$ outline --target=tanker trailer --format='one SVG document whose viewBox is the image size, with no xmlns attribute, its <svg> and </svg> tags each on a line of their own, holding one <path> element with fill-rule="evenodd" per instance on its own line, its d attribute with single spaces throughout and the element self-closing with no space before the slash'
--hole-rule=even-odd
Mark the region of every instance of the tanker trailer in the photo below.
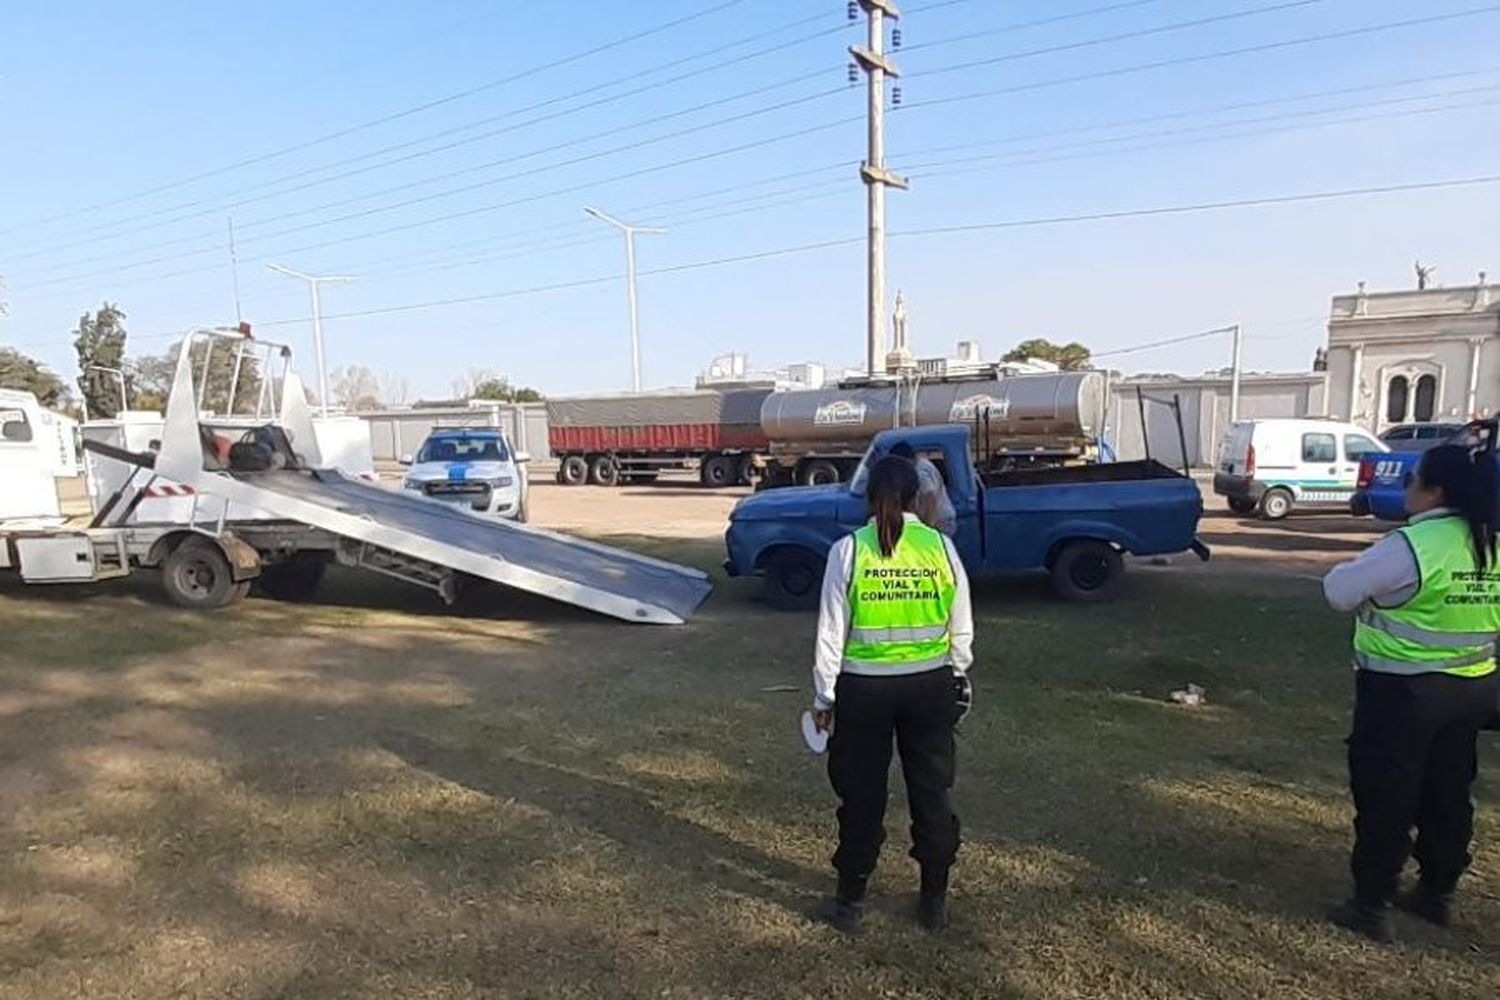
<svg viewBox="0 0 1500 1000">
<path fill-rule="evenodd" d="M 1097 455 L 1097 440 L 1103 429 L 1107 404 L 1107 382 L 1101 371 L 925 379 L 905 378 L 873 383 L 846 383 L 826 389 L 780 392 L 769 395 L 761 405 L 761 426 L 769 445 L 762 485 L 821 485 L 844 481 L 851 477 L 872 438 L 883 430 L 904 426 L 961 423 L 972 427 L 977 466 L 985 470 L 1078 463 L 1092 460 Z"/>
</svg>

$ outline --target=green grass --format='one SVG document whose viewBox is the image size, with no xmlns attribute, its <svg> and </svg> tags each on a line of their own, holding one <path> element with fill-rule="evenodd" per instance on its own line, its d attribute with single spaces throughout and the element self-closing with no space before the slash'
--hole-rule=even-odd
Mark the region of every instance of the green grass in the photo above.
<svg viewBox="0 0 1500 1000">
<path fill-rule="evenodd" d="M 980 588 L 976 709 L 962 732 L 957 798 L 967 841 L 955 879 L 955 928 L 939 939 L 916 930 L 906 911 L 915 885 L 896 780 L 887 843 L 867 932 L 849 942 L 803 920 L 802 909 L 828 886 L 833 803 L 819 762 L 802 749 L 795 722 L 804 702 L 814 621 L 764 610 L 751 583 L 726 583 L 689 627 L 626 627 L 532 599 L 505 600 L 480 619 L 446 615 L 421 593 L 335 574 L 321 604 L 299 607 L 255 601 L 210 617 L 163 608 L 144 584 L 89 592 L 0 590 L 0 995 L 27 998 L 205 996 L 304 998 L 385 996 L 1482 997 L 1500 993 L 1500 854 L 1491 846 L 1500 823 L 1488 775 L 1481 779 L 1479 860 L 1450 935 L 1401 922 L 1402 946 L 1381 950 L 1322 925 L 1321 908 L 1344 892 L 1348 818 L 1342 747 L 1351 696 L 1346 621 L 1321 610 L 1310 582 L 1139 571 L 1120 602 L 1090 609 L 1056 604 L 1034 580 Z M 651 552 L 713 569 L 715 546 L 637 541 Z M 1168 692 L 1192 681 L 1208 689 L 1208 705 L 1192 710 L 1167 703 Z"/>
</svg>

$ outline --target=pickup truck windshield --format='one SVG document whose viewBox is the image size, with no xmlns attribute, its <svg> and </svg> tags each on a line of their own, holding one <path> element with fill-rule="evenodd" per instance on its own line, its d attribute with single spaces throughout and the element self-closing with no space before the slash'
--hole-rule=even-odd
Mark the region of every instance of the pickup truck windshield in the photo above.
<svg viewBox="0 0 1500 1000">
<path fill-rule="evenodd" d="M 504 461 L 509 457 L 504 442 L 498 437 L 449 436 L 428 438 L 415 460 L 419 463 Z"/>
</svg>

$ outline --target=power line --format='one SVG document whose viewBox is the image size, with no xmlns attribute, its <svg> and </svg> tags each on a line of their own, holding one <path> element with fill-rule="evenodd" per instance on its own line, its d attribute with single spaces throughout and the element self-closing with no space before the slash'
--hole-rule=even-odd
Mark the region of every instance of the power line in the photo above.
<svg viewBox="0 0 1500 1000">
<path fill-rule="evenodd" d="M 1431 24 L 1500 11 L 1500 3 L 1484 7 L 1418 18 L 1383 23 L 1207 53 L 1196 54 L 1072 76 L 1011 85 L 995 89 L 926 100 L 903 105 L 903 111 L 1013 94 L 1081 82 L 1088 82 L 1160 69 L 1343 39 Z"/>
<path fill-rule="evenodd" d="M 983 29 L 956 36 L 929 41 L 902 45 L 903 53 L 1001 34 L 1010 33 L 1094 15 L 1159 4 L 1167 0 L 1126 0 L 1059 15 L 1010 24 L 991 29 Z M 909 11 L 908 14 L 920 12 L 921 8 Z"/>
<path fill-rule="evenodd" d="M 182 178 L 106 202 L 98 203 L 0 231 L 8 233 L 20 228 L 53 222 L 109 207 L 297 152 L 417 114 L 522 80 L 539 73 L 559 68 L 674 29 L 738 5 L 745 0 L 723 0 L 713 5 L 654 26 L 519 72 L 320 136 Z"/>
</svg>

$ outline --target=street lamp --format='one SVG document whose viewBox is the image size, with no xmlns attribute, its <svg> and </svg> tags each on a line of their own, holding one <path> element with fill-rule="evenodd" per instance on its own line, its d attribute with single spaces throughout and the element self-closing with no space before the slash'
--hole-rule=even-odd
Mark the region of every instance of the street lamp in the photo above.
<svg viewBox="0 0 1500 1000">
<path fill-rule="evenodd" d="M 326 370 L 322 325 L 320 288 L 323 283 L 346 283 L 356 279 L 350 276 L 317 276 L 303 273 L 279 264 L 269 263 L 267 268 L 278 273 L 308 282 L 311 293 L 312 313 L 316 359 L 318 372 L 321 415 L 327 416 L 329 395 Z"/>
<path fill-rule="evenodd" d="M 641 373 L 635 261 L 635 237 L 639 232 L 650 235 L 666 233 L 664 228 L 634 226 L 619 220 L 595 208 L 585 207 L 587 214 L 618 229 L 625 236 L 626 250 L 628 307 L 631 337 L 632 371 L 632 392 L 641 392 Z"/>
</svg>

